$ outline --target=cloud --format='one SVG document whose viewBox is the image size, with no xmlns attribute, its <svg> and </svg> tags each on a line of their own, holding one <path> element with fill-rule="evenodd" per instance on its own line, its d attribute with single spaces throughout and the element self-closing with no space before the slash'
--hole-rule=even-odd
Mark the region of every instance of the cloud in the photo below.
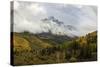
<svg viewBox="0 0 100 67">
<path fill-rule="evenodd" d="M 26 8 L 29 9 L 31 11 L 33 11 L 31 12 L 35 14 L 33 15 L 37 14 L 36 15 L 40 13 L 45 13 L 45 11 L 43 7 L 42 7 L 38 4 L 32 4 Z"/>
<path fill-rule="evenodd" d="M 19 8 L 17 5 L 17 9 L 14 9 L 14 31 L 17 32 L 29 31 L 30 32 L 37 33 L 42 31 L 40 27 L 41 21 L 42 18 L 47 16 L 46 15 L 44 8 L 43 10 L 43 7 L 39 6 L 39 4 L 30 4 L 32 5 L 28 4 L 23 6 L 24 2 L 23 4 L 19 2 L 16 3 L 19 4 Z"/>
<path fill-rule="evenodd" d="M 59 34 L 59 31 L 61 35 L 67 35 L 71 36 L 74 35 L 81 36 L 93 31 L 97 30 L 97 8 L 94 6 L 78 5 L 71 5 L 61 4 L 47 3 L 43 3 L 29 2 L 25 2 L 17 1 L 16 3 L 15 1 L 14 8 L 15 6 L 14 11 L 14 32 L 22 32 L 27 31 L 33 33 L 35 33 L 48 32 L 50 29 L 53 34 Z M 60 26 L 56 23 L 51 20 L 48 20 L 45 22 L 41 20 L 45 18 L 50 18 L 48 17 L 52 16 L 56 19 L 64 23 L 62 24 L 64 25 L 60 25 Z M 71 25 L 71 26 L 76 29 L 70 30 L 68 29 L 67 25 Z M 49 23 L 46 23 L 47 22 Z"/>
<path fill-rule="evenodd" d="M 97 15 L 95 14 L 98 13 L 93 10 L 93 7 L 86 6 L 88 7 L 83 7 L 81 10 L 82 14 L 81 12 L 80 19 L 77 21 L 81 22 L 78 24 L 78 27 L 81 33 L 85 34 L 93 31 L 97 30 Z"/>
</svg>

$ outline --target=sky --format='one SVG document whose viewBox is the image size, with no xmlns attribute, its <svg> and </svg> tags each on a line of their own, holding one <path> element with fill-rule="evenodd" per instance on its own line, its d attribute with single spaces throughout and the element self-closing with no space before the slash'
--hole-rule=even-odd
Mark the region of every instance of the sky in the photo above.
<svg viewBox="0 0 100 67">
<path fill-rule="evenodd" d="M 96 6 L 86 5 L 82 5 L 66 4 L 50 3 L 31 2 L 19 1 L 15 1 L 14 4 L 14 9 L 13 7 L 14 15 L 13 28 L 14 30 L 12 31 L 17 32 L 22 32 L 27 31 L 34 34 L 38 33 L 47 32 L 50 30 L 52 33 L 53 34 L 59 34 L 60 31 L 60 35 L 65 35 L 72 36 L 76 35 L 77 36 L 81 36 L 86 35 L 86 34 L 97 30 L 97 8 Z M 53 21 L 48 18 L 52 17 L 56 18 L 55 19 L 60 21 L 64 23 L 60 25 L 58 25 L 58 23 Z M 68 26 L 69 26 L 73 29 L 70 30 Z M 43 19 L 48 19 L 44 21 L 43 20 Z"/>
</svg>

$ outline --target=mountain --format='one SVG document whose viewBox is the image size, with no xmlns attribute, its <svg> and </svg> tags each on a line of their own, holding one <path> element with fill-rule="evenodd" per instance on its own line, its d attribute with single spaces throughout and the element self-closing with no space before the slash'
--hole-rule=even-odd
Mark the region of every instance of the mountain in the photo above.
<svg viewBox="0 0 100 67">
<path fill-rule="evenodd" d="M 87 38 L 90 42 L 94 42 L 94 40 L 96 44 L 97 38 L 96 40 L 97 36 L 97 31 L 90 33 L 86 34 L 86 36 L 76 37 L 78 36 L 74 37 L 70 37 L 66 35 L 56 35 L 52 34 L 49 30 L 49 32 L 46 33 L 46 32 L 35 34 L 27 32 L 19 33 L 13 33 L 13 37 L 14 41 L 13 39 L 14 47 L 19 48 L 19 46 L 24 49 L 26 50 L 29 49 L 30 50 L 31 49 L 29 45 L 32 44 L 36 46 L 34 47 L 45 48 L 55 46 L 60 45 L 64 42 L 71 41 L 76 39 L 76 41 L 80 41 L 80 39 L 86 40 Z M 25 45 L 20 45 L 23 44 Z"/>
<path fill-rule="evenodd" d="M 13 43 L 15 51 L 16 50 L 20 50 L 18 51 L 23 50 L 21 51 L 26 50 L 31 50 L 33 46 L 34 49 L 38 49 L 43 48 L 52 47 L 52 45 L 48 43 L 44 42 L 39 38 L 32 34 L 30 34 L 25 32 L 23 33 L 13 33 Z"/>
<path fill-rule="evenodd" d="M 74 39 L 78 37 L 70 37 L 66 35 L 56 35 L 51 33 L 51 31 L 47 32 L 39 33 L 35 34 L 27 32 L 19 33 L 14 33 L 14 36 L 18 36 L 22 38 L 26 39 L 30 42 L 32 42 L 32 40 L 37 40 L 35 42 L 39 42 L 38 43 L 40 42 L 41 43 L 44 41 L 44 42 L 47 41 L 53 42 L 57 45 L 60 45 L 58 44 L 62 43 L 67 40 L 68 41 L 72 41 L 70 40 Z M 42 44 L 39 44 L 39 46 L 40 45 Z M 34 43 L 34 42 L 33 42 L 33 43 Z"/>
<path fill-rule="evenodd" d="M 69 41 L 75 38 L 78 38 L 76 36 L 74 37 L 70 37 L 66 35 L 57 35 L 50 33 L 52 32 L 46 32 L 48 33 L 44 32 L 43 33 L 35 34 L 41 39 L 47 39 L 55 42 L 59 44 L 60 43 L 64 42 L 65 40 Z"/>
<path fill-rule="evenodd" d="M 50 16 L 50 17 L 42 19 L 43 22 L 50 21 L 48 23 L 52 21 L 54 23 L 58 24 L 60 26 L 64 24 L 64 22 L 60 21 L 53 16 Z"/>
<path fill-rule="evenodd" d="M 64 27 L 71 31 L 75 30 L 76 31 L 77 30 L 74 26 L 70 25 L 64 25 Z"/>
<path fill-rule="evenodd" d="M 67 36 L 72 36 L 73 37 L 77 35 L 73 33 L 73 30 L 74 32 L 77 32 L 77 28 L 74 26 L 69 24 L 65 24 L 65 22 L 61 21 L 53 16 L 51 16 L 47 18 L 45 18 L 41 20 L 43 23 L 46 23 L 46 25 L 49 25 L 49 27 L 46 27 L 46 29 L 47 29 L 52 32 L 53 30 L 52 26 L 55 26 L 55 29 L 57 25 L 59 28 L 66 29 L 65 31 L 60 31 L 61 34 L 59 34 L 59 30 L 57 29 L 55 31 L 57 32 L 52 34 L 58 34 L 58 35 L 67 35 Z M 66 32 L 67 31 L 67 32 Z M 65 32 L 66 32 L 66 33 Z"/>
</svg>

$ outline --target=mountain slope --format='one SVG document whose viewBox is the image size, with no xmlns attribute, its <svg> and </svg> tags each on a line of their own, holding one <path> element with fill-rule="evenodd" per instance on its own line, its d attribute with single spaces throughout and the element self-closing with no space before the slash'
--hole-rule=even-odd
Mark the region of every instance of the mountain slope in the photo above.
<svg viewBox="0 0 100 67">
<path fill-rule="evenodd" d="M 43 48 L 52 47 L 52 45 L 48 43 L 44 42 L 35 36 L 30 34 L 18 33 L 13 33 L 13 41 L 14 43 L 13 44 L 15 49 L 22 50 L 30 50 L 34 48 Z"/>
<path fill-rule="evenodd" d="M 18 51 L 27 50 L 31 50 L 30 46 L 29 45 L 30 43 L 25 39 L 19 36 L 15 35 L 13 37 L 13 41 L 14 51 Z"/>
<path fill-rule="evenodd" d="M 14 45 L 13 49 L 14 47 L 13 56 L 15 57 L 12 57 L 14 61 L 14 65 L 18 65 L 33 64 L 47 64 L 56 63 L 73 62 L 78 62 L 82 61 L 80 62 L 87 61 L 96 61 L 97 59 L 97 31 L 93 32 L 81 37 L 72 38 L 68 40 L 66 36 L 65 35 L 65 40 L 64 38 L 63 40 L 64 36 L 59 36 L 48 34 L 46 32 L 46 36 L 44 36 L 44 33 L 40 34 L 32 34 L 28 32 L 18 33 L 13 33 L 13 42 L 15 42 L 11 45 Z M 61 41 L 61 42 L 58 41 L 62 40 Z"/>
</svg>

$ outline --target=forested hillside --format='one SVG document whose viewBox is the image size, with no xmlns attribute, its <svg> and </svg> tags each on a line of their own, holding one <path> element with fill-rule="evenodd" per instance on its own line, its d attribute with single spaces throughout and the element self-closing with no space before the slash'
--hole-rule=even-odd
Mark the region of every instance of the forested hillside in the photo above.
<svg viewBox="0 0 100 67">
<path fill-rule="evenodd" d="M 45 64 L 55 63 L 72 62 L 89 61 L 96 61 L 97 59 L 97 31 L 90 33 L 85 36 L 78 37 L 72 38 L 66 37 L 65 40 L 63 36 L 59 36 L 59 37 L 55 35 L 56 36 L 52 36 L 50 35 L 49 37 L 39 36 L 41 35 L 32 34 L 27 32 L 19 33 L 13 33 L 13 41 L 12 39 L 13 50 L 14 58 L 13 56 L 14 64 L 14 65 L 18 65 L 33 64 L 42 64 L 46 63 Z M 62 40 L 61 41 L 61 42 L 58 41 Z M 56 38 L 53 38 L 54 37 Z"/>
</svg>

